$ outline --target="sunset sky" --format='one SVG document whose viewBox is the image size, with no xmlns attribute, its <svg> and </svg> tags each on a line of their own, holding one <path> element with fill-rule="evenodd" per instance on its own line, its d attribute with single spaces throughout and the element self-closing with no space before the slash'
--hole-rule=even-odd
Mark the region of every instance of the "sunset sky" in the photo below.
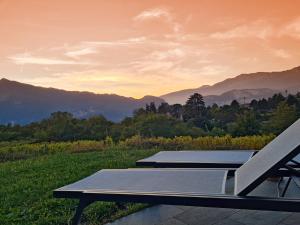
<svg viewBox="0 0 300 225">
<path fill-rule="evenodd" d="M 300 65 L 300 0 L 242 0 L 173 0 L 167 1 L 137 0 L 0 0 L 0 77 L 41 86 L 73 90 L 81 90 L 99 93 L 114 93 L 125 96 L 140 97 L 147 95 L 159 95 L 186 88 L 192 88 L 214 83 L 239 74 L 260 71 L 280 71 Z"/>
</svg>

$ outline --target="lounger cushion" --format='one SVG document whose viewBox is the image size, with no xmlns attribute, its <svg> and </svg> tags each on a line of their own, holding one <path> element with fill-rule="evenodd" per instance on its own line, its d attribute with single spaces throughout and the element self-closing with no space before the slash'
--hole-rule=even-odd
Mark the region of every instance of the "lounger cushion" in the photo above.
<svg viewBox="0 0 300 225">
<path fill-rule="evenodd" d="M 224 150 L 220 151 L 214 150 L 196 150 L 192 151 L 162 151 L 150 157 L 137 161 L 137 165 L 142 166 L 160 166 L 167 165 L 171 166 L 173 165 L 176 167 L 181 165 L 188 166 L 190 164 L 194 166 L 201 167 L 209 166 L 212 167 L 231 167 L 240 166 L 246 162 L 253 156 L 254 150 Z"/>
<path fill-rule="evenodd" d="M 111 170 L 101 170 L 90 176 L 74 183 L 55 190 L 55 192 L 60 194 L 61 197 L 70 197 L 77 193 L 84 193 L 87 191 L 97 190 L 97 192 L 123 193 L 169 193 L 192 194 L 224 194 L 225 188 L 225 182 L 227 171 L 223 170 L 216 170 L 218 171 L 210 170 L 188 169 L 126 169 L 122 170 L 116 169 Z"/>
</svg>

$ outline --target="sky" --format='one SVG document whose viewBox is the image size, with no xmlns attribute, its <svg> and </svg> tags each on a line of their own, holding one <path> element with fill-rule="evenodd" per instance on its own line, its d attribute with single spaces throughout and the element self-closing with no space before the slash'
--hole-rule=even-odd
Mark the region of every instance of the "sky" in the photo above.
<svg viewBox="0 0 300 225">
<path fill-rule="evenodd" d="M 289 69 L 300 65 L 300 0 L 194 0 L 172 0 L 168 1 L 158 0 L 36 0 L 0 0 L 0 77 L 40 86 L 72 90 L 89 91 L 97 93 L 111 93 L 138 98 L 148 95 L 156 96 L 183 89 L 209 85 L 240 74 L 262 71 L 279 71 Z"/>
</svg>

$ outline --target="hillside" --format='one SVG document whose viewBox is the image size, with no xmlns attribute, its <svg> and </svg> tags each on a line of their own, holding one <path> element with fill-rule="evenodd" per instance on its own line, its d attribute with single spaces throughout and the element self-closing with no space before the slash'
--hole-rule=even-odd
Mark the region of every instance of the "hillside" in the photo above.
<svg viewBox="0 0 300 225">
<path fill-rule="evenodd" d="M 204 96 L 213 95 L 221 95 L 229 91 L 235 90 L 252 89 L 256 89 L 258 93 L 260 90 L 267 89 L 271 89 L 275 92 L 288 90 L 289 92 L 294 93 L 300 90 L 300 66 L 292 69 L 284 71 L 278 72 L 260 72 L 248 74 L 242 74 L 233 78 L 230 78 L 223 81 L 210 86 L 208 85 L 202 86 L 198 88 L 192 89 L 188 89 L 170 93 L 160 96 L 162 98 L 166 101 L 171 104 L 178 103 L 183 103 L 186 101 L 187 97 L 194 93 L 199 93 Z M 264 94 L 263 90 L 261 96 L 256 93 L 256 98 L 261 98 Z M 224 102 L 232 101 L 233 99 L 228 98 Z M 245 96 L 239 96 L 243 98 Z"/>
<path fill-rule="evenodd" d="M 236 100 L 241 103 L 249 103 L 254 99 L 259 99 L 272 97 L 274 94 L 279 92 L 280 91 L 264 88 L 260 89 L 252 89 L 234 90 L 228 91 L 220 95 L 212 95 L 204 96 L 204 100 L 206 104 L 207 105 L 211 105 L 215 103 L 219 105 L 222 105 L 229 104 L 234 100 Z"/>
<path fill-rule="evenodd" d="M 146 96 L 140 99 L 129 98 L 112 94 L 96 94 L 88 92 L 67 91 L 51 88 L 43 88 L 4 79 L 0 79 L 0 124 L 11 122 L 23 124 L 39 120 L 48 117 L 52 112 L 59 111 L 67 111 L 73 114 L 74 116 L 82 118 L 98 114 L 102 114 L 108 119 L 114 121 L 119 121 L 125 117 L 131 115 L 134 110 L 140 107 L 144 107 L 148 103 L 153 101 L 158 104 L 164 101 L 158 97 Z"/>
</svg>

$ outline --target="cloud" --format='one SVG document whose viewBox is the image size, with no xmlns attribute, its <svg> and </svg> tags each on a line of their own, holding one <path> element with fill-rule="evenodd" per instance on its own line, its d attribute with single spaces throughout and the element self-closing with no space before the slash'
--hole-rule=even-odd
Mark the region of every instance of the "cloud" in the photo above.
<svg viewBox="0 0 300 225">
<path fill-rule="evenodd" d="M 216 32 L 210 35 L 211 38 L 220 39 L 225 39 L 244 38 L 256 38 L 265 39 L 273 35 L 274 31 L 271 25 L 269 25 L 266 21 L 260 20 L 247 24 L 245 24 L 237 26 L 231 29 L 221 32 Z"/>
<path fill-rule="evenodd" d="M 12 60 L 15 64 L 22 65 L 27 64 L 46 65 L 89 65 L 94 63 L 88 62 L 78 61 L 70 60 L 66 60 L 54 58 L 49 58 L 32 56 L 30 53 L 24 53 L 22 54 L 18 54 L 13 56 L 9 56 L 8 59 Z"/>
<path fill-rule="evenodd" d="M 146 10 L 142 12 L 133 18 L 136 21 L 141 21 L 155 19 L 161 18 L 163 17 L 169 21 L 173 20 L 172 19 L 172 17 L 169 11 L 165 9 L 159 8 L 153 8 L 155 9 Z"/>
<path fill-rule="evenodd" d="M 176 49 L 171 49 L 164 51 L 155 51 L 151 53 L 150 58 L 154 59 L 155 60 L 160 60 L 175 59 L 182 58 L 186 56 L 186 52 L 183 49 L 179 48 L 174 48 Z"/>
<path fill-rule="evenodd" d="M 275 49 L 277 50 L 273 50 L 273 52 L 274 56 L 285 59 L 290 58 L 291 58 L 291 55 L 286 51 L 282 49 Z"/>
<path fill-rule="evenodd" d="M 300 17 L 299 17 L 295 19 L 290 22 L 283 27 L 280 32 L 280 35 L 290 36 L 295 38 L 300 39 Z"/>
<path fill-rule="evenodd" d="M 94 54 L 98 52 L 96 49 L 91 47 L 87 47 L 87 48 L 80 49 L 72 51 L 68 51 L 64 54 L 67 56 L 72 58 L 76 58 L 76 59 L 80 57 L 81 56 L 92 54 Z"/>
<path fill-rule="evenodd" d="M 202 59 L 195 61 L 199 64 L 209 64 L 213 62 L 212 60 Z"/>
<path fill-rule="evenodd" d="M 218 75 L 226 73 L 229 69 L 227 66 L 215 65 L 206 65 L 208 66 L 203 66 L 199 71 L 199 73 L 206 75 Z"/>
<path fill-rule="evenodd" d="M 123 46 L 127 46 L 131 45 L 142 44 L 146 42 L 147 40 L 148 39 L 144 36 L 140 36 L 142 37 L 138 37 L 130 38 L 122 40 L 104 41 L 85 41 L 80 44 L 88 47 L 87 48 L 105 47 L 113 47 L 118 46 L 116 47 Z"/>
<path fill-rule="evenodd" d="M 153 20 L 162 19 L 170 25 L 175 33 L 179 33 L 182 29 L 182 25 L 180 23 L 176 22 L 174 17 L 172 13 L 168 10 L 164 8 L 155 8 L 153 9 L 145 10 L 133 18 L 134 21 L 138 21 L 141 22 L 149 20 Z"/>
<path fill-rule="evenodd" d="M 131 63 L 131 65 L 132 69 L 137 70 L 135 71 L 139 73 L 156 72 L 156 74 L 159 70 L 159 73 L 163 73 L 167 71 L 169 71 L 173 68 L 175 63 L 171 61 L 154 61 L 148 60 L 150 61 L 144 60 L 140 60 L 142 61 L 136 61 Z"/>
<path fill-rule="evenodd" d="M 132 72 L 141 73 L 145 73 L 154 72 L 163 76 L 171 73 L 177 67 L 183 67 L 182 62 L 189 59 L 193 54 L 194 56 L 194 51 L 191 51 L 188 47 L 184 46 L 179 46 L 175 48 L 169 47 L 163 49 L 159 48 L 151 52 L 143 57 L 137 59 L 136 61 L 130 62 L 122 68 L 129 68 Z"/>
<path fill-rule="evenodd" d="M 263 20 L 258 20 L 247 24 L 243 24 L 235 27 L 231 29 L 220 32 L 211 33 L 210 37 L 216 39 L 223 39 L 246 38 L 255 38 L 266 39 L 271 37 L 280 38 L 286 36 L 298 39 L 300 39 L 300 17 L 298 17 L 292 20 L 285 24 L 276 26 Z"/>
</svg>

